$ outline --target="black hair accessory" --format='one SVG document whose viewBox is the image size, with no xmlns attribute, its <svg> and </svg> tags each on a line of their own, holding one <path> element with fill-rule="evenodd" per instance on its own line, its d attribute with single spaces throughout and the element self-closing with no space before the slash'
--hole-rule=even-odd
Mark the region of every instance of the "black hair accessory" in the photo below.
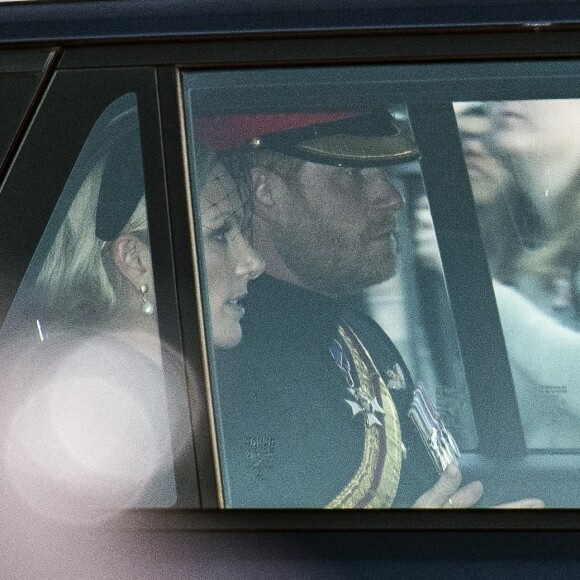
<svg viewBox="0 0 580 580">
<path fill-rule="evenodd" d="M 119 136 L 111 146 L 106 159 L 100 187 L 96 211 L 95 236 L 104 241 L 110 241 L 117 238 L 130 219 L 145 192 L 142 152 L 139 133 L 136 128 Z"/>
</svg>

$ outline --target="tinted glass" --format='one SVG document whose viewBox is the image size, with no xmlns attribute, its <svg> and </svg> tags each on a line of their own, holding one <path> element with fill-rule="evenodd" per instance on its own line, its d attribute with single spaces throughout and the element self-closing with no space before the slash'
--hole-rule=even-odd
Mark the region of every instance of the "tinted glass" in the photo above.
<svg viewBox="0 0 580 580">
<path fill-rule="evenodd" d="M 579 296 L 580 231 L 578 221 L 580 174 L 580 100 L 573 99 L 456 103 L 455 108 L 480 226 L 491 270 L 495 280 L 495 291 L 518 400 L 526 444 L 531 449 L 580 449 L 579 399 L 577 378 L 580 371 Z"/>
<path fill-rule="evenodd" d="M 363 97 L 367 81 L 364 70 L 353 69 L 346 83 L 337 69 L 185 74 L 183 77 L 194 203 L 197 210 L 200 247 L 213 374 L 212 399 L 225 507 L 409 507 L 437 482 L 439 472 L 459 456 L 452 433 L 463 451 L 477 449 L 478 443 L 466 380 L 422 175 L 420 158 L 406 104 L 381 98 L 379 89 Z M 428 505 L 449 507 L 448 497 L 429 496 Z"/>
<path fill-rule="evenodd" d="M 2 75 L 0 78 L 0 117 L 3 121 L 0 125 L 0 163 L 3 162 L 6 155 L 28 107 L 35 89 L 36 89 L 42 76 L 39 72 L 22 74 Z"/>
<path fill-rule="evenodd" d="M 148 230 L 140 130 L 136 94 L 128 94 L 112 102 L 100 116 L 82 147 L 1 330 L 4 406 L 10 424 L 6 436 L 6 467 L 10 480 L 25 501 L 52 517 L 82 521 L 108 516 L 123 508 L 172 506 L 177 499 L 174 466 L 185 438 L 168 412 L 168 394 L 174 386 L 168 377 L 177 377 L 182 358 L 161 344 L 158 331 L 154 282 Z"/>
<path fill-rule="evenodd" d="M 25 115 L 42 80 L 47 71 L 52 56 L 50 52 L 44 51 L 27 51 L 4 51 L 0 56 L 0 120 L 0 167 L 1 167 L 17 133 L 24 119 Z"/>
</svg>

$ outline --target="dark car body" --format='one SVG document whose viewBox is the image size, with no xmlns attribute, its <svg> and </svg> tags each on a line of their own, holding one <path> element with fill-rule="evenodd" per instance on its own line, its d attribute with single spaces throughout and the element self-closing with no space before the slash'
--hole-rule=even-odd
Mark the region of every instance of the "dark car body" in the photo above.
<svg viewBox="0 0 580 580">
<path fill-rule="evenodd" d="M 138 509 L 97 529 L 46 523 L 26 539 L 16 534 L 13 555 L 7 558 L 7 577 L 41 577 L 45 563 L 48 577 L 180 577 L 207 578 L 384 576 L 387 571 L 399 576 L 492 577 L 492 569 L 515 576 L 572 574 L 577 564 L 580 453 L 527 452 L 489 275 L 477 227 L 474 207 L 461 193 L 455 179 L 464 170 L 442 170 L 461 165 L 461 151 L 450 108 L 440 103 L 505 98 L 578 98 L 580 94 L 580 5 L 575 1 L 401 1 L 293 0 L 283 3 L 223 0 L 105 0 L 77 2 L 17 2 L 0 4 L 0 143 L 0 252 L 3 286 L 0 296 L 0 323 L 5 319 L 29 267 L 38 269 L 32 258 L 78 154 L 98 116 L 113 97 L 137 90 L 143 115 L 145 177 L 160 194 L 148 201 L 150 213 L 167 217 L 150 224 L 160 283 L 164 338 L 199 369 L 207 366 L 203 327 L 181 324 L 200 315 L 202 299 L 188 216 L 188 183 L 183 163 L 185 140 L 180 122 L 182 74 L 221 72 L 239 81 L 241 99 L 269 74 L 292 75 L 292 71 L 330 70 L 328 82 L 338 83 L 341 70 L 353 70 L 390 70 L 390 98 L 408 103 L 416 140 L 423 151 L 422 170 L 436 226 L 442 233 L 439 243 L 468 385 L 486 380 L 486 391 L 471 390 L 480 446 L 463 452 L 465 478 L 476 477 L 490 484 L 485 506 L 532 495 L 545 498 L 549 509 L 515 511 L 483 510 L 358 511 L 221 509 L 221 484 L 215 468 L 196 461 L 215 452 L 207 426 L 211 409 L 202 389 L 190 392 L 196 444 L 176 477 L 182 490 L 173 509 Z M 222 101 L 224 110 L 234 109 L 238 99 L 234 91 Z M 215 102 L 210 89 L 198 102 L 210 108 Z M 441 139 L 451 144 L 451 152 L 437 149 Z M 208 382 L 207 370 L 198 376 L 186 380 Z M 9 520 L 2 536 L 10 537 Z"/>
</svg>

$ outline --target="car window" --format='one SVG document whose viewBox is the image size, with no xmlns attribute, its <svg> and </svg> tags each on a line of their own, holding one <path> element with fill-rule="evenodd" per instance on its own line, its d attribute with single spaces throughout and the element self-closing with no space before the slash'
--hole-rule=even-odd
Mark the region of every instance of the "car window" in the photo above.
<svg viewBox="0 0 580 580">
<path fill-rule="evenodd" d="M 146 197 L 148 193 L 144 171 L 142 141 L 137 94 L 127 93 L 106 105 L 84 141 L 0 330 L 3 366 L 2 387 L 8 426 L 5 436 L 7 472 L 24 501 L 58 519 L 89 520 L 103 518 L 127 508 L 172 507 L 178 502 L 178 471 L 191 434 L 186 405 L 178 414 L 171 408 L 181 388 L 182 356 L 160 338 L 157 298 Z M 186 496 L 196 495 L 196 488 L 179 491 Z"/>
<path fill-rule="evenodd" d="M 534 449 L 580 449 L 577 383 L 580 329 L 578 314 L 578 231 L 577 218 L 580 141 L 577 136 L 580 125 L 580 101 L 576 99 L 535 99 L 488 102 L 456 102 L 455 109 L 480 227 L 491 271 L 495 281 L 495 292 L 513 376 L 527 447 Z"/>
<path fill-rule="evenodd" d="M 519 101 L 498 100 L 507 90 L 514 71 L 508 65 L 492 101 L 484 78 L 464 88 L 465 69 L 446 67 L 326 67 L 181 73 L 189 180 L 167 193 L 164 182 L 184 178 L 179 139 L 168 148 L 166 143 L 180 121 L 177 110 L 162 151 L 157 100 L 126 88 L 105 99 L 98 90 L 100 75 L 131 78 L 128 71 L 65 71 L 58 76 L 7 175 L 0 201 L 10 218 L 0 225 L 5 283 L 1 295 L 3 374 L 10 476 L 28 502 L 63 507 L 55 482 L 79 462 L 78 478 L 67 483 L 73 498 L 90 499 L 91 508 L 200 507 L 199 487 L 216 485 L 222 506 L 230 508 L 409 507 L 431 488 L 450 463 L 459 462 L 465 473 L 486 479 L 500 503 L 524 486 L 532 497 L 549 482 L 559 502 L 576 504 L 574 491 L 562 492 L 561 477 L 575 478 L 576 465 L 536 451 L 567 451 L 567 461 L 577 448 L 575 381 L 576 354 L 573 187 L 573 113 L 576 100 L 529 100 L 553 113 L 562 104 L 569 107 L 555 141 L 566 143 L 560 156 L 524 159 L 519 149 L 531 140 L 522 127 L 502 142 L 502 131 L 520 122 Z M 204 332 L 207 362 L 191 351 L 184 363 L 179 337 L 193 327 Z M 70 106 L 70 123 L 51 150 L 49 110 Z M 198 315 L 197 290 L 173 265 L 176 254 L 187 255 L 189 276 L 200 275 L 203 320 Z M 188 215 L 172 214 L 166 198 L 189 185 Z M 90 91 L 83 89 L 90 115 L 64 90 L 91 78 Z M 505 462 L 527 462 L 512 480 Z M 545 231 L 557 208 L 558 237 Z M 488 100 L 475 101 L 455 96 L 479 92 Z M 194 317 L 176 317 L 187 301 Z M 184 238 L 192 221 L 196 240 Z M 201 383 L 208 362 L 210 382 Z M 169 231 L 168 214 L 178 226 Z"/>
<path fill-rule="evenodd" d="M 367 69 L 313 69 L 236 72 L 184 73 L 183 80 L 193 197 L 197 209 L 206 309 L 210 323 L 206 329 L 213 374 L 211 394 L 225 507 L 293 508 L 409 506 L 437 480 L 437 475 L 464 450 L 477 450 L 478 442 L 464 368 L 421 169 L 421 152 L 417 147 L 405 102 L 385 99 L 377 88 L 363 96 L 370 81 Z"/>
<path fill-rule="evenodd" d="M 26 112 L 32 101 L 34 95 L 42 80 L 51 55 L 45 52 L 13 52 L 3 54 L 0 58 L 0 117 L 2 121 L 0 125 L 0 166 L 3 164 L 12 142 L 25 116 Z"/>
</svg>

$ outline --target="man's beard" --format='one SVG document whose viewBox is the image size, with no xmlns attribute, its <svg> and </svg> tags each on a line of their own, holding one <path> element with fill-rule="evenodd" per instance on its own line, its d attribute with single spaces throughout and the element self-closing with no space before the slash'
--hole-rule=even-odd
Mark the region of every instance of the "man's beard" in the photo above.
<svg viewBox="0 0 580 580">
<path fill-rule="evenodd" d="M 272 235 L 277 252 L 287 266 L 306 288 L 331 296 L 345 296 L 357 294 L 370 286 L 392 277 L 396 272 L 396 259 L 393 241 L 385 240 L 383 248 L 375 242 L 369 244 L 366 230 L 358 234 L 348 230 L 348 224 L 339 227 L 308 210 L 302 212 L 302 219 L 283 224 L 278 223 Z"/>
</svg>

